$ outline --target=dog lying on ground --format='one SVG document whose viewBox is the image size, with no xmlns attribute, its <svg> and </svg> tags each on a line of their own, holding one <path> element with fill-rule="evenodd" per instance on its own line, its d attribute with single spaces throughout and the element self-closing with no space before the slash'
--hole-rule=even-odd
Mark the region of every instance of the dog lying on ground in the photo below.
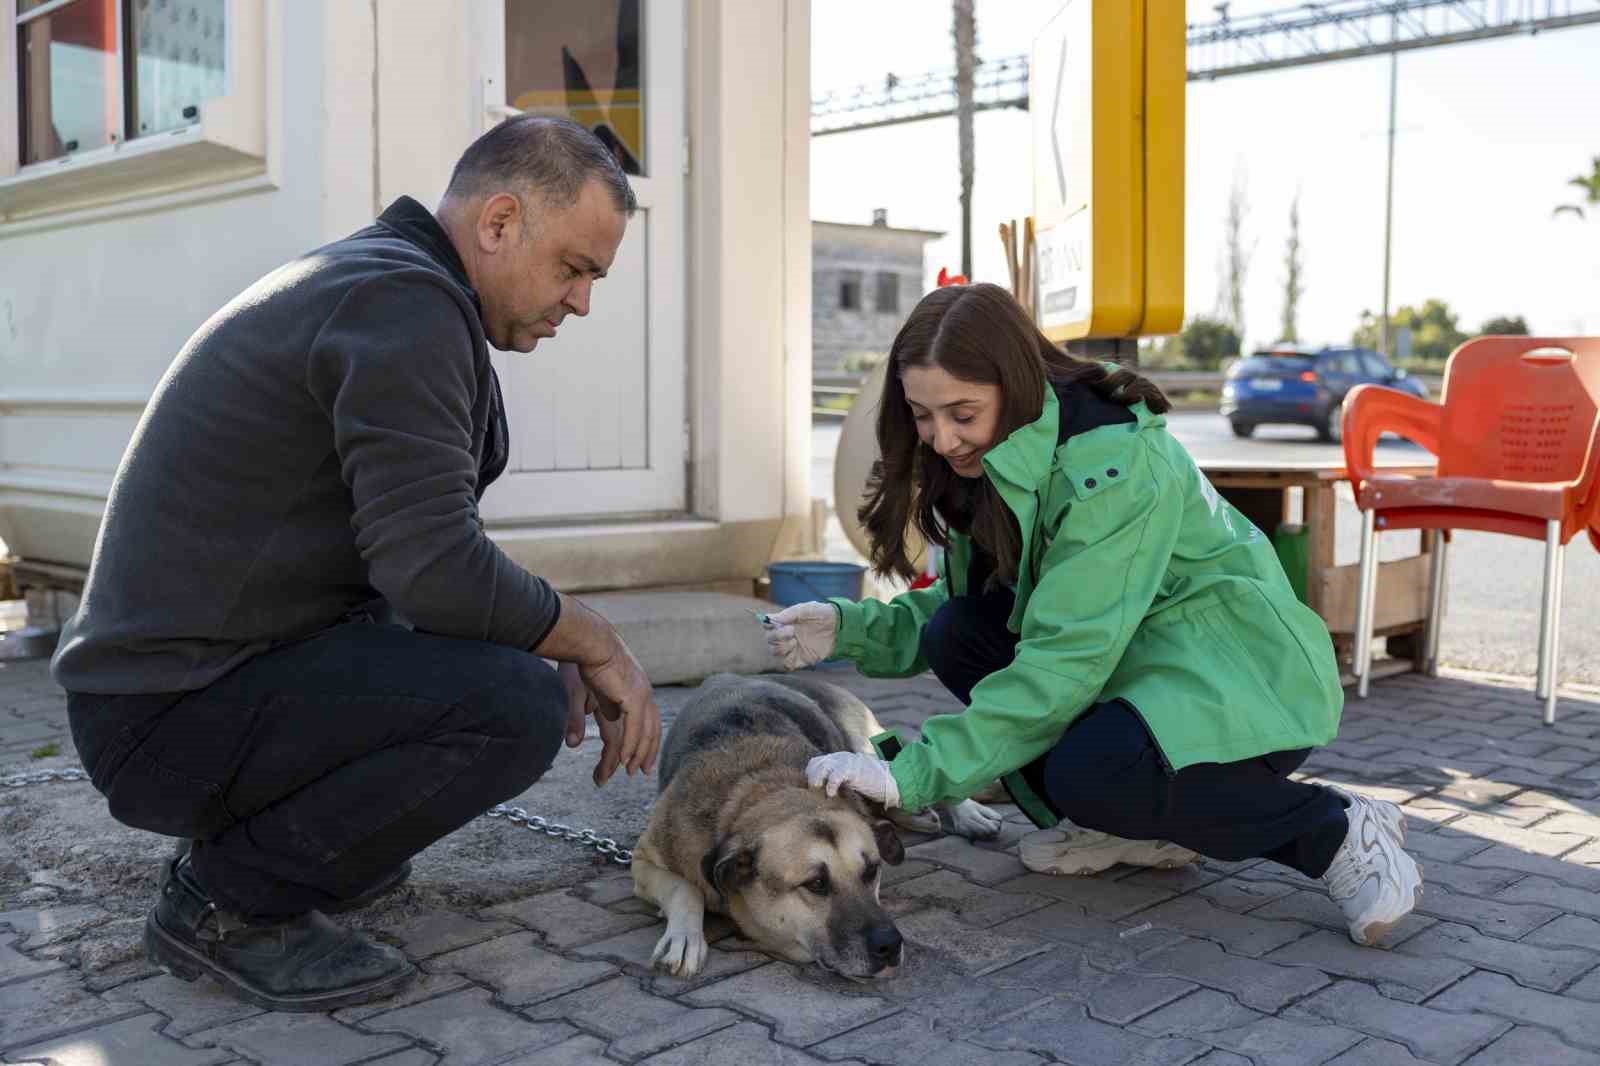
<svg viewBox="0 0 1600 1066">
<path fill-rule="evenodd" d="M 846 789 L 833 798 L 808 786 L 803 769 L 813 756 L 844 750 L 871 752 L 870 738 L 883 731 L 870 710 L 855 696 L 836 686 L 805 676 L 754 678 L 719 675 L 707 680 L 671 726 L 659 763 L 659 798 L 633 855 L 634 895 L 659 905 L 668 923 L 652 954 L 652 963 L 681 977 L 698 973 L 706 961 L 703 915 L 708 908 L 731 918 L 745 937 L 773 955 L 857 979 L 892 977 L 904 956 L 901 935 L 879 902 L 880 867 L 902 863 L 905 853 L 894 826 L 881 809 Z M 932 822 L 904 815 L 898 820 L 912 828 L 946 827 L 970 837 L 993 837 L 1000 831 L 1000 815 L 968 799 Z"/>
</svg>

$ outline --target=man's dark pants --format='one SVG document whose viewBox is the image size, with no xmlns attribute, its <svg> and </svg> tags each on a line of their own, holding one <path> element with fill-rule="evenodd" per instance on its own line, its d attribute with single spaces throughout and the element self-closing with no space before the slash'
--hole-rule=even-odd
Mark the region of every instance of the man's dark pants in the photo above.
<svg viewBox="0 0 1600 1066">
<path fill-rule="evenodd" d="M 1347 833 L 1343 802 L 1327 789 L 1287 779 L 1308 757 L 1309 749 L 1274 753 L 1232 763 L 1200 763 L 1172 773 L 1137 712 L 1123 700 L 1111 700 L 1093 705 L 1071 725 L 1056 746 L 1022 771 L 1024 777 L 1055 814 L 1081 826 L 1128 839 L 1166 839 L 1207 856 L 1227 861 L 1266 857 L 1315 878 L 1323 875 Z M 1019 638 L 1006 628 L 1015 598 L 1009 590 L 997 587 L 981 595 L 956 597 L 942 606 L 925 626 L 920 649 L 938 679 L 965 704 L 979 680 L 1012 662 Z"/>
<path fill-rule="evenodd" d="M 417 633 L 398 626 L 356 620 L 257 656 L 202 690 L 171 695 L 115 696 L 69 694 L 69 718 L 80 757 L 119 822 L 158 833 L 195 839 L 191 858 L 197 877 L 218 905 L 257 919 L 284 918 L 356 896 L 384 880 L 409 857 L 491 807 L 520 793 L 547 771 L 562 742 L 567 701 L 556 672 L 532 654 L 503 646 Z"/>
</svg>

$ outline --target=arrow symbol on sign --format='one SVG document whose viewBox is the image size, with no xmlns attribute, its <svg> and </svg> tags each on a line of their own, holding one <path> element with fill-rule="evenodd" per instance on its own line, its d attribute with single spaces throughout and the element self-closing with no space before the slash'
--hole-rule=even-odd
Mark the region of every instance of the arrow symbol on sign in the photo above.
<svg viewBox="0 0 1600 1066">
<path fill-rule="evenodd" d="M 1067 193 L 1067 183 L 1060 136 L 1060 123 L 1068 55 L 1067 38 L 1063 36 L 1061 47 L 1061 53 L 1051 118 L 1051 141 L 1059 192 L 1062 204 L 1066 205 Z"/>
</svg>

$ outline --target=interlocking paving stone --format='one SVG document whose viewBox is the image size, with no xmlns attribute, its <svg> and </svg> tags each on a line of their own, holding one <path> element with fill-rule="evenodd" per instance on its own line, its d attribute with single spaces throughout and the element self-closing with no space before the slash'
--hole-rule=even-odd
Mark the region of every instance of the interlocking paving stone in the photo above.
<svg viewBox="0 0 1600 1066">
<path fill-rule="evenodd" d="M 1215 1050 L 1193 1061 L 1188 1066 L 1253 1066 L 1251 1060 L 1227 1051 Z"/>
<path fill-rule="evenodd" d="M 755 1016 L 773 1025 L 778 1040 L 799 1046 L 807 1046 L 896 1010 L 887 1000 L 870 994 L 846 995 L 799 980 L 790 964 L 773 963 L 698 989 L 680 997 L 682 1001 L 705 1007 L 726 1007 Z"/>
<path fill-rule="evenodd" d="M 965 839 L 954 836 L 943 836 L 907 849 L 907 859 L 932 862 L 960 873 L 978 884 L 990 886 L 1013 879 L 1028 872 L 1015 855 L 978 848 Z"/>
<path fill-rule="evenodd" d="M 1281 882 L 1253 881 L 1245 878 L 1229 877 L 1200 886 L 1194 891 L 1194 895 L 1206 898 L 1218 907 L 1237 913 L 1247 913 L 1275 900 L 1296 891 L 1292 886 Z"/>
<path fill-rule="evenodd" d="M 1557 909 L 1592 918 L 1600 918 L 1600 892 L 1577 888 L 1533 875 L 1499 892 L 1497 898 L 1505 901 L 1543 904 Z"/>
<path fill-rule="evenodd" d="M 581 957 L 614 961 L 630 972 L 647 976 L 652 992 L 663 995 L 676 995 L 734 974 L 752 969 L 772 961 L 771 957 L 753 949 L 752 945 L 733 937 L 712 941 L 703 971 L 691 978 L 677 978 L 663 971 L 652 969 L 650 961 L 655 946 L 666 927 L 663 922 L 651 926 L 633 930 L 608 940 L 573 949 L 572 953 Z M 718 936 L 720 920 L 715 925 L 708 915 L 707 938 Z"/>
<path fill-rule="evenodd" d="M 1132 1028 L 1155 1035 L 1188 1037 L 1247 1057 L 1261 1066 L 1295 1066 L 1323 1061 L 1361 1041 L 1363 1034 L 1342 1027 L 1297 1021 L 1290 1022 L 1249 1009 L 1216 992 L 1203 989 L 1138 1021 Z"/>
<path fill-rule="evenodd" d="M 1528 853 L 1513 847 L 1498 844 L 1464 860 L 1463 864 L 1511 870 L 1575 886 L 1591 893 L 1600 892 L 1600 871 L 1585 865 Z"/>
<path fill-rule="evenodd" d="M 543 894 L 497 906 L 486 911 L 487 915 L 513 919 L 540 932 L 547 943 L 558 948 L 570 948 L 606 939 L 628 930 L 654 924 L 656 919 L 652 916 L 611 911 L 561 891 Z"/>
<path fill-rule="evenodd" d="M 1441 886 L 1461 895 L 1480 897 L 1489 897 L 1528 875 L 1518 871 L 1499 868 L 1470 866 L 1465 864 L 1419 860 L 1426 895 Z M 1414 841 L 1425 834 L 1414 834 L 1406 839 L 1408 851 Z"/>
<path fill-rule="evenodd" d="M 904 939 L 914 946 L 932 952 L 949 961 L 962 972 L 976 976 L 1007 966 L 1033 955 L 1049 950 L 1050 945 L 1033 938 L 1014 937 L 996 929 L 978 930 L 964 924 L 946 911 L 931 908 L 898 920 L 897 924 Z"/>
<path fill-rule="evenodd" d="M 1312 933 L 1314 927 L 1291 921 L 1275 921 L 1238 914 L 1214 905 L 1202 898 L 1186 895 L 1140 912 L 1137 916 L 1140 920 L 1179 930 L 1194 937 L 1218 942 L 1232 954 L 1258 957 Z"/>
<path fill-rule="evenodd" d="M 1443 1010 L 1488 1013 L 1557 1031 L 1566 1042 L 1593 1050 L 1600 1049 L 1600 1010 L 1575 1009 L 1572 1001 L 1548 993 L 1522 988 L 1508 978 L 1498 974 L 1478 972 L 1440 994 L 1429 1005 Z"/>
<path fill-rule="evenodd" d="M 1418 1057 L 1432 1061 L 1454 1063 L 1486 1045 L 1509 1028 L 1510 1022 L 1488 1015 L 1468 1015 L 1454 1014 L 1392 1000 L 1381 995 L 1370 986 L 1350 981 L 1341 981 L 1290 1007 L 1284 1017 L 1312 1017 L 1405 1045 Z"/>
<path fill-rule="evenodd" d="M 363 1021 L 362 1028 L 373 1033 L 396 1034 L 417 1038 L 445 1051 L 439 1066 L 465 1066 L 472 1063 L 498 1062 L 511 1054 L 535 1050 L 565 1041 L 577 1032 L 572 1026 L 558 1022 L 533 1022 L 494 1005 L 489 991 L 482 989 L 469 989 L 370 1017 Z"/>
<path fill-rule="evenodd" d="M 1502 899 L 1486 899 L 1457 893 L 1438 885 L 1425 885 L 1423 897 L 1417 908 L 1419 912 L 1448 921 L 1469 925 L 1484 934 L 1516 939 L 1549 922 L 1562 912 L 1546 905 L 1509 903 Z"/>
<path fill-rule="evenodd" d="M 104 908 L 92 905 L 67 905 L 29 910 L 16 910 L 0 913 L 0 923 L 7 926 L 20 935 L 20 941 L 13 944 L 17 950 L 32 951 L 66 938 L 75 936 L 113 918 Z M 7 979 L 0 975 L 0 981 Z"/>
<path fill-rule="evenodd" d="M 1320 887 L 1313 890 L 1293 892 L 1250 912 L 1252 918 L 1302 922 L 1319 927 L 1341 936 L 1347 936 L 1348 921 L 1339 906 Z M 1401 943 L 1422 930 L 1436 923 L 1437 919 L 1413 911 L 1391 932 L 1389 940 L 1391 944 Z"/>
<path fill-rule="evenodd" d="M 1519 1026 L 1465 1062 L 1465 1066 L 1571 1066 L 1600 1066 L 1600 1055 L 1593 1051 L 1579 1049 L 1563 1043 L 1553 1035 L 1537 1029 Z"/>
<path fill-rule="evenodd" d="M 974 1044 L 997 1050 L 1020 1050 L 1041 1053 L 1063 1062 L 1088 1066 L 1150 1066 L 1191 1061 L 1209 1049 L 1193 1040 L 1141 1034 L 1089 1018 L 1081 1005 L 1058 1006 L 1031 1016 L 1014 1018 L 981 1030 L 969 1038 Z"/>
<path fill-rule="evenodd" d="M 605 1055 L 606 1040 L 585 1034 L 580 1034 L 557 1044 L 514 1057 L 496 1066 L 614 1066 L 616 1060 L 609 1058 Z"/>
<path fill-rule="evenodd" d="M 1457 832 L 1447 826 L 1434 831 L 1408 832 L 1404 848 L 1418 861 L 1426 862 L 1430 871 L 1434 864 L 1456 863 L 1491 846 L 1492 842 L 1466 833 Z"/>
<path fill-rule="evenodd" d="M 1046 896 L 996 890 L 972 883 L 960 875 L 947 870 L 941 870 L 895 885 L 890 895 L 895 900 L 916 900 L 940 907 L 955 915 L 964 923 L 977 927 L 986 928 L 1029 911 L 1048 906 L 1051 901 Z"/>
<path fill-rule="evenodd" d="M 740 1016 L 723 1009 L 697 1009 L 642 991 L 634 978 L 624 976 L 523 1009 L 522 1015 L 536 1021 L 562 1020 L 612 1041 L 609 1051 L 613 1056 L 634 1059 L 680 1044 L 740 1022 Z"/>
<path fill-rule="evenodd" d="M 874 1063 L 893 1064 L 897 1066 L 968 1066 L 976 1060 L 995 1066 L 1038 1066 L 1044 1062 L 1038 1055 L 1021 1051 L 990 1051 L 952 1038 L 946 1033 L 935 1032 L 933 1020 L 921 1015 L 902 1013 L 867 1025 L 814 1046 L 811 1051 L 828 1058 L 851 1057 Z"/>
<path fill-rule="evenodd" d="M 160 1033 L 164 1019 L 158 1014 L 149 1013 L 13 1050 L 6 1057 L 14 1062 L 37 1061 L 54 1066 L 212 1066 L 233 1058 L 231 1051 L 187 1048 Z"/>
<path fill-rule="evenodd" d="M 623 902 L 636 899 L 633 892 L 633 882 L 631 874 L 623 872 L 602 877 L 575 887 L 572 891 L 589 902 L 598 906 L 607 907 Z"/>
<path fill-rule="evenodd" d="M 1270 1013 L 1328 984 L 1328 978 L 1316 970 L 1227 955 L 1214 943 L 1191 940 L 1137 962 L 1135 972 L 1181 978 L 1209 988 L 1229 993 L 1246 1006 Z"/>
<path fill-rule="evenodd" d="M 1524 852 L 1552 857 L 1556 857 L 1580 847 L 1587 842 L 1588 837 L 1567 833 L 1548 832 L 1541 829 L 1525 829 L 1507 825 L 1503 820 L 1471 813 L 1449 824 L 1452 831 L 1463 832 L 1515 848 Z"/>
<path fill-rule="evenodd" d="M 409 1045 L 412 1041 L 395 1035 L 364 1033 L 341 1024 L 322 1014 L 264 1013 L 248 1019 L 190 1034 L 184 1041 L 191 1047 L 218 1048 L 238 1054 L 264 1066 L 330 1066 L 361 1061 Z"/>
<path fill-rule="evenodd" d="M 1025 939 L 1036 938 L 1073 945 L 1086 951 L 1096 962 L 1109 967 L 1129 964 L 1142 957 L 1186 940 L 1184 934 L 1135 921 L 1115 922 L 1085 914 L 1081 908 L 1071 904 L 1061 903 L 1032 912 L 995 927 L 992 932 Z"/>
<path fill-rule="evenodd" d="M 262 1013 L 262 1009 L 246 1003 L 224 991 L 217 982 L 206 980 L 187 982 L 163 975 L 119 986 L 104 993 L 105 1000 L 140 1005 L 164 1015 L 171 1020 L 164 1030 L 169 1036 L 177 1037 Z"/>
<path fill-rule="evenodd" d="M 1600 970 L 1592 970 L 1581 979 L 1563 990 L 1563 994 L 1570 997 L 1592 1001 L 1600 1001 Z"/>
<path fill-rule="evenodd" d="M 420 959 L 492 939 L 499 936 L 518 931 L 518 926 L 508 921 L 484 921 L 465 914 L 442 910 L 432 910 L 423 913 L 399 925 L 387 927 L 385 931 L 397 939 L 411 957 Z"/>
<path fill-rule="evenodd" d="M 440 1057 L 422 1048 L 410 1048 L 381 1058 L 365 1062 L 360 1066 L 435 1066 Z M 512 1066 L 512 1064 L 502 1064 L 502 1066 Z"/>
<path fill-rule="evenodd" d="M 562 994 L 594 983 L 614 973 L 616 969 L 607 963 L 571 961 L 543 950 L 532 933 L 517 933 L 440 955 L 423 964 L 427 971 L 460 973 L 495 989 L 499 999 L 510 1005 L 521 1005 Z"/>
<path fill-rule="evenodd" d="M 1388 1041 L 1369 1038 L 1328 1062 L 1327 1066 L 1429 1066 L 1425 1061 L 1413 1056 L 1405 1046 Z"/>
<path fill-rule="evenodd" d="M 774 1042 L 764 1026 L 748 1022 L 643 1060 L 643 1066 L 814 1066 L 825 1061 L 798 1049 Z M 568 1066 L 566 1060 L 551 1059 L 514 1064 L 507 1066 Z M 863 1066 L 857 1060 L 847 1060 L 834 1066 Z"/>
<path fill-rule="evenodd" d="M 1472 966 L 1449 959 L 1412 957 L 1379 948 L 1356 945 L 1347 936 L 1320 930 L 1312 936 L 1280 949 L 1266 957 L 1266 961 L 1315 967 L 1324 972 L 1375 982 L 1383 993 L 1392 998 L 1416 1002 L 1434 994 L 1470 972 Z"/>
<path fill-rule="evenodd" d="M 38 976 L 64 968 L 64 963 L 47 960 L 36 960 L 21 953 L 16 947 L 22 936 L 8 936 L 0 940 L 0 986 L 10 982 Z"/>
<path fill-rule="evenodd" d="M 1555 947 L 1578 947 L 1600 953 L 1600 923 L 1590 918 L 1571 915 L 1562 915 L 1550 923 L 1535 930 L 1524 937 L 1523 942 Z"/>
<path fill-rule="evenodd" d="M 399 994 L 383 1000 L 352 1006 L 333 1012 L 332 1017 L 347 1024 L 360 1022 L 371 1016 L 430 999 L 465 988 L 474 987 L 468 979 L 457 973 L 423 973 Z"/>
<path fill-rule="evenodd" d="M 1110 973 L 1095 968 L 1082 953 L 1064 948 L 1030 959 L 990 975 L 987 982 L 1000 990 L 1027 990 L 1036 995 L 1056 996 L 1084 1004 L 1090 1017 L 1105 1022 L 1122 1025 L 1196 990 L 1198 986 L 1190 982 L 1172 978 Z M 1014 1013 L 999 994 L 992 990 L 988 994 L 995 1008 L 976 1015 L 992 1020 Z"/>
<path fill-rule="evenodd" d="M 1482 969 L 1507 974 L 1522 984 L 1552 992 L 1559 991 L 1575 977 L 1600 964 L 1600 956 L 1588 951 L 1548 947 L 1487 936 L 1470 927 L 1442 921 L 1398 947 L 1397 952 L 1423 957 L 1443 956 L 1460 960 Z"/>
<path fill-rule="evenodd" d="M 94 1024 L 115 1021 L 148 1011 L 143 1005 L 109 1002 L 88 990 L 77 973 L 63 970 L 0 986 L 0 996 L 6 1007 L 0 1013 L 0 1048 L 36 1042 Z"/>
<path fill-rule="evenodd" d="M 1149 882 L 1138 884 L 1108 880 L 1101 877 L 1065 876 L 1030 873 L 999 885 L 1001 891 L 1046 897 L 1080 907 L 1089 914 L 1108 919 L 1122 918 L 1174 896 L 1170 890 L 1152 886 Z"/>
</svg>

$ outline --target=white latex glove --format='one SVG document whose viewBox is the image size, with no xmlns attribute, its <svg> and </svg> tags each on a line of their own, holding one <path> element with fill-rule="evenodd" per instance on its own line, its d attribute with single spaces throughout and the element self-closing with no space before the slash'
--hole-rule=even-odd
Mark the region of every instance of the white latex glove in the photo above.
<svg viewBox="0 0 1600 1066">
<path fill-rule="evenodd" d="M 787 671 L 813 665 L 827 658 L 834 651 L 839 618 L 839 611 L 831 603 L 811 601 L 794 605 L 769 616 L 767 638 L 769 646 Z"/>
<path fill-rule="evenodd" d="M 814 788 L 823 788 L 828 796 L 835 796 L 842 786 L 847 786 L 865 798 L 880 803 L 887 808 L 899 807 L 899 791 L 888 762 L 871 755 L 849 752 L 837 752 L 812 758 L 805 767 L 808 784 Z"/>
</svg>

